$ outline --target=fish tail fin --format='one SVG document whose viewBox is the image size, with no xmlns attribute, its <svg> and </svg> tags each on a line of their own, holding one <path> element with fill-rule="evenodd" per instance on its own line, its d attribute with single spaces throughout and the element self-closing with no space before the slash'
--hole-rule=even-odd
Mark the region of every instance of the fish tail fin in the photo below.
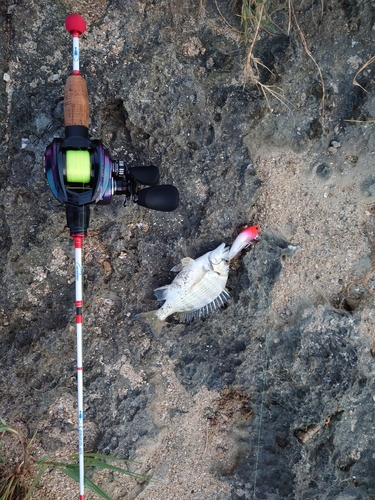
<svg viewBox="0 0 375 500">
<path fill-rule="evenodd" d="M 160 320 L 156 313 L 157 313 L 158 310 L 154 310 L 148 312 L 142 313 L 135 315 L 135 318 L 141 321 L 146 323 L 151 328 L 152 334 L 156 337 L 160 334 L 162 329 L 165 324 L 165 321 Z"/>
</svg>

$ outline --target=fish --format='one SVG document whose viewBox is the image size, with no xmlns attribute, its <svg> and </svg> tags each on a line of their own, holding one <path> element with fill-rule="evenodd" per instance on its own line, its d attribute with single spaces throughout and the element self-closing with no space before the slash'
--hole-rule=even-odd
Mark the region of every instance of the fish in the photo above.
<svg viewBox="0 0 375 500">
<path fill-rule="evenodd" d="M 160 334 L 167 318 L 174 314 L 178 314 L 180 322 L 186 323 L 205 316 L 224 305 L 231 297 L 226 287 L 229 271 L 229 262 L 245 248 L 253 245 L 260 240 L 260 225 L 249 227 L 240 233 L 229 248 L 224 242 L 215 249 L 195 259 L 188 257 L 183 258 L 180 264 L 170 270 L 178 273 L 173 282 L 154 290 L 157 301 L 164 302 L 160 309 L 138 314 L 134 317 L 147 323 L 155 336 Z"/>
</svg>

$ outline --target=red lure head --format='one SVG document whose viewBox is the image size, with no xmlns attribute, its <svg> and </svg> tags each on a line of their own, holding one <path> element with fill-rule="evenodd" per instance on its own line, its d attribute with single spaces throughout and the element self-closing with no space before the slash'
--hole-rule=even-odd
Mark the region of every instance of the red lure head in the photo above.
<svg viewBox="0 0 375 500">
<path fill-rule="evenodd" d="M 261 229 L 259 225 L 255 225 L 247 228 L 239 234 L 241 235 L 245 235 L 252 240 L 256 238 L 258 236 Z"/>
</svg>

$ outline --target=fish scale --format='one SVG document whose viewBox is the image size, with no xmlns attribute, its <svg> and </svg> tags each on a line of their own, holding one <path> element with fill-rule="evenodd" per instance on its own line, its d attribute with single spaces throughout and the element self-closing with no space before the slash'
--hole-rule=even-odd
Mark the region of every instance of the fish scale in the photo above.
<svg viewBox="0 0 375 500">
<path fill-rule="evenodd" d="M 225 287 L 229 270 L 229 267 L 226 264 L 223 275 L 211 270 L 207 271 L 198 282 L 194 283 L 194 294 L 190 294 L 190 289 L 186 288 L 182 293 L 176 288 L 172 287 L 167 291 L 166 298 L 166 303 L 159 309 L 157 314 L 160 320 L 164 320 L 170 315 L 176 312 L 195 311 L 211 303 L 221 295 Z"/>
</svg>

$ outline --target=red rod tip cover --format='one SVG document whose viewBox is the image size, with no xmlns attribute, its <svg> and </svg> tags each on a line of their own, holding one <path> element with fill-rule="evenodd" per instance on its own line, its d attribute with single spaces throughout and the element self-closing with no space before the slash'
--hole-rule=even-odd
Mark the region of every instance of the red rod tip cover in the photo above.
<svg viewBox="0 0 375 500">
<path fill-rule="evenodd" d="M 66 18 L 65 22 L 65 26 L 68 32 L 69 32 L 73 35 L 74 33 L 78 33 L 79 36 L 83 34 L 85 32 L 86 28 L 86 23 L 85 21 L 80 15 L 76 14 L 71 14 Z"/>
</svg>

